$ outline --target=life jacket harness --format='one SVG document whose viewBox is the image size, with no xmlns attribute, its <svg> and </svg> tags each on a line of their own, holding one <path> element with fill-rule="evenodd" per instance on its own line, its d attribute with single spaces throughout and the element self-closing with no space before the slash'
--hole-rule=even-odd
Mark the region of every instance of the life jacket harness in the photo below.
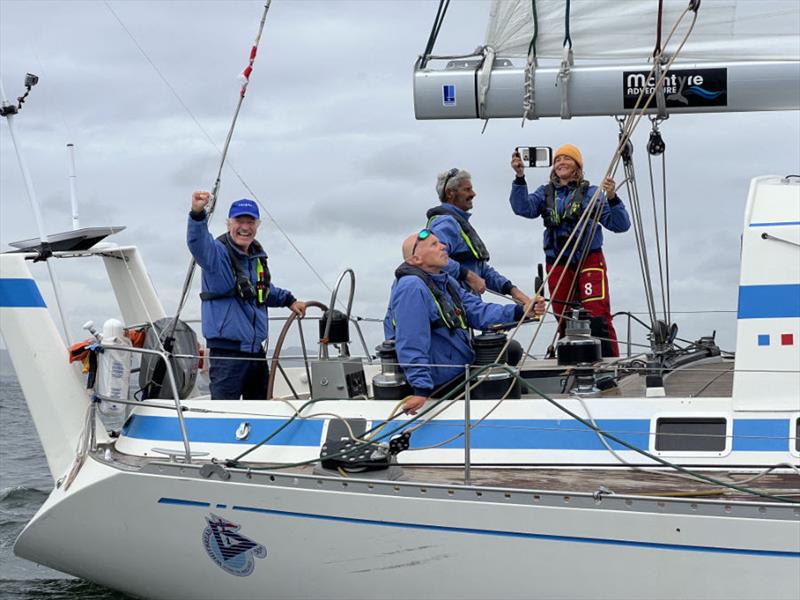
<svg viewBox="0 0 800 600">
<path fill-rule="evenodd" d="M 580 219 L 584 211 L 583 202 L 590 183 L 582 179 L 565 198 L 564 210 L 559 213 L 557 202 L 556 187 L 552 181 L 545 186 L 545 203 L 542 215 L 544 225 L 550 231 L 548 246 L 544 249 L 561 250 L 568 235 L 562 235 L 560 240 L 558 232 L 562 225 L 571 230 Z"/>
<path fill-rule="evenodd" d="M 448 278 L 446 285 L 450 298 L 438 287 L 430 274 L 420 268 L 404 263 L 395 270 L 395 275 L 398 280 L 405 276 L 416 276 L 422 280 L 432 295 L 440 316 L 437 320 L 431 322 L 431 329 L 446 327 L 452 331 L 459 329 L 467 330 L 468 326 L 465 318 L 466 312 L 460 297 L 458 287 Z"/>
<path fill-rule="evenodd" d="M 242 261 L 233 247 L 229 234 L 225 233 L 217 238 L 226 248 L 232 268 L 235 284 L 231 289 L 224 293 L 202 292 L 199 297 L 204 301 L 226 298 L 237 297 L 244 301 L 249 301 L 255 299 L 257 305 L 262 306 L 266 304 L 269 292 L 271 277 L 267 262 L 266 256 L 257 256 L 256 261 L 256 285 L 251 281 L 249 270 L 242 263 Z M 264 255 L 263 249 L 258 241 L 254 240 L 251 244 L 254 253 Z"/>
<path fill-rule="evenodd" d="M 551 182 L 545 186 L 545 209 L 542 214 L 545 227 L 549 229 L 556 229 L 563 224 L 569 225 L 573 225 L 578 222 L 584 210 L 583 201 L 589 186 L 589 181 L 583 180 L 567 195 L 565 206 L 563 212 L 559 213 L 556 200 L 556 190 L 555 185 Z"/>
<path fill-rule="evenodd" d="M 437 206 L 428 210 L 426 214 L 428 221 L 426 227 L 429 228 L 433 220 L 439 216 L 449 216 L 455 219 L 460 227 L 461 232 L 461 236 L 470 251 L 452 253 L 449 257 L 458 262 L 470 260 L 489 261 L 490 257 L 488 250 L 475 229 L 464 217 L 441 206 Z"/>
</svg>

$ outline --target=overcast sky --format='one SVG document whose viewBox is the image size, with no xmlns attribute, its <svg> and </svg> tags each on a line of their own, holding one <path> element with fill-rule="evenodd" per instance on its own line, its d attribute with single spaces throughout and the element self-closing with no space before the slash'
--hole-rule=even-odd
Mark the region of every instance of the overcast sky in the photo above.
<svg viewBox="0 0 800 600">
<path fill-rule="evenodd" d="M 490 249 L 494 266 L 530 294 L 537 262 L 542 261 L 541 222 L 514 217 L 509 207 L 510 153 L 515 146 L 577 144 L 583 151 L 588 179 L 599 180 L 616 146 L 617 124 L 609 117 L 541 120 L 520 129 L 519 119 L 491 121 L 483 135 L 480 121 L 424 122 L 413 119 L 412 66 L 424 47 L 438 1 L 276 2 L 270 11 L 255 68 L 230 151 L 230 162 L 330 287 L 344 268 L 352 267 L 358 277 L 354 313 L 382 318 L 403 237 L 424 225 L 426 209 L 437 203 L 434 188 L 436 173 L 454 166 L 471 171 L 477 194 L 473 222 Z M 41 76 L 16 122 L 49 233 L 71 228 L 65 143 L 76 144 L 81 225 L 127 225 L 115 241 L 139 245 L 166 309 L 173 312 L 189 258 L 185 243 L 185 223 L 192 189 L 211 189 L 219 158 L 216 150 L 103 2 L 24 2 L 1 0 L 0 5 L 0 71 L 8 96 L 19 96 L 27 70 Z M 756 175 L 800 173 L 800 118 L 797 112 L 674 116 L 661 127 L 666 144 L 673 310 L 736 309 L 739 239 L 749 180 Z M 239 82 L 263 7 L 261 2 L 114 2 L 110 5 L 144 51 L 220 148 L 238 98 Z M 99 323 L 114 315 L 99 261 L 92 273 L 85 261 L 58 261 L 57 268 L 65 290 L 72 336 L 89 317 Z M 5 123 L 0 128 L 0 245 L 38 235 Z M 301 298 L 328 301 L 330 294 L 267 217 L 258 235 L 268 252 L 274 282 Z M 613 310 L 645 308 L 633 233 L 605 236 Z M 466 53 L 482 43 L 489 2 L 453 2 L 435 52 Z M 680 318 L 682 337 L 695 338 L 717 328 L 721 345 L 732 350 L 735 338 L 734 314 Z M 226 168 L 212 231 L 221 232 L 229 202 L 248 194 L 233 172 Z M 648 199 L 645 147 L 647 122 L 635 135 L 641 194 Z M 200 304 L 195 290 L 185 316 L 198 316 Z M 529 185 L 544 182 L 546 171 L 528 172 Z M 379 328 L 373 328 L 370 342 L 380 340 Z"/>
</svg>

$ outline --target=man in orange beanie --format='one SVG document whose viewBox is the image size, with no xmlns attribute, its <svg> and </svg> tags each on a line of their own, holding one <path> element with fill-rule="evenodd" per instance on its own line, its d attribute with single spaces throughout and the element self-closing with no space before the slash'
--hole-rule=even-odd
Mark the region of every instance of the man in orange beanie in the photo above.
<svg viewBox="0 0 800 600">
<path fill-rule="evenodd" d="M 612 232 L 624 232 L 630 228 L 630 219 L 621 199 L 616 195 L 614 179 L 607 177 L 601 185 L 604 196 L 600 196 L 588 215 L 583 215 L 598 189 L 583 178 L 583 158 L 579 149 L 571 144 L 565 144 L 556 150 L 549 182 L 529 194 L 524 174 L 524 165 L 518 152 L 513 152 L 511 165 L 516 175 L 510 195 L 510 203 L 515 214 L 528 218 L 542 217 L 546 229 L 543 236 L 548 276 L 548 285 L 555 313 L 559 320 L 559 335 L 563 337 L 565 326 L 563 315 L 570 302 L 579 301 L 592 317 L 592 333 L 603 341 L 603 356 L 620 356 L 616 333 L 612 323 L 606 263 L 602 251 L 602 230 L 595 222 Z"/>
</svg>

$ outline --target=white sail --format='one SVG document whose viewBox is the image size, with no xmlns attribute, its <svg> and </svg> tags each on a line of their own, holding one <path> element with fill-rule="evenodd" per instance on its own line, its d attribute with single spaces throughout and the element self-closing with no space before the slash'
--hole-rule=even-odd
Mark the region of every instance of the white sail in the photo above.
<svg viewBox="0 0 800 600">
<path fill-rule="evenodd" d="M 566 34 L 566 9 L 569 4 L 569 31 L 576 58 L 606 60 L 644 60 L 652 56 L 657 37 L 659 0 L 494 0 L 491 6 L 485 44 L 493 48 L 499 56 L 527 56 L 534 31 L 533 6 L 536 7 L 538 27 L 536 54 L 540 59 L 561 58 Z M 682 61 L 800 60 L 800 3 L 796 0 L 702 0 L 696 24 L 688 41 L 680 53 Z M 662 29 L 662 46 L 672 28 L 688 5 L 688 0 L 663 0 Z M 678 41 L 687 29 L 691 18 L 687 15 L 666 51 L 674 50 Z"/>
</svg>

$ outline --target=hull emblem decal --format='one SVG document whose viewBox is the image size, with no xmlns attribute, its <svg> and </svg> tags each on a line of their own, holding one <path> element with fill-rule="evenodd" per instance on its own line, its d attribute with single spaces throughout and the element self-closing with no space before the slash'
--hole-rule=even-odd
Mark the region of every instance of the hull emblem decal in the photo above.
<svg viewBox="0 0 800 600">
<path fill-rule="evenodd" d="M 248 576 L 253 572 L 255 565 L 255 558 L 265 558 L 267 554 L 265 547 L 239 532 L 241 526 L 211 513 L 210 516 L 205 517 L 207 525 L 202 534 L 203 545 L 210 558 L 223 570 L 235 576 Z"/>
</svg>

